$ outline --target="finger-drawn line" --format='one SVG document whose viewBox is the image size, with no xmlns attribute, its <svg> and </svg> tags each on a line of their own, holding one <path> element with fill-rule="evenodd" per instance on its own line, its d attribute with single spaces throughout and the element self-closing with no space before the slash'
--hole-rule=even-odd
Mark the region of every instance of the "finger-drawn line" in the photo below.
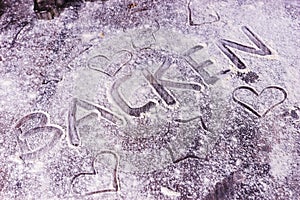
<svg viewBox="0 0 300 200">
<path fill-rule="evenodd" d="M 170 150 L 169 150 L 171 157 L 173 163 L 176 164 L 183 161 L 187 159 L 203 159 L 195 155 L 191 154 L 189 156 L 189 154 L 183 157 L 176 159 L 175 160 L 175 156 L 174 156 L 172 151 Z"/>
<path fill-rule="evenodd" d="M 81 55 L 86 52 L 94 46 L 90 44 L 88 45 L 77 54 L 76 54 L 70 58 L 69 64 L 70 63 L 80 56 Z M 68 68 L 69 70 L 73 69 L 68 65 L 65 67 Z"/>
<path fill-rule="evenodd" d="M 81 141 L 80 136 L 77 129 L 77 123 L 78 123 L 76 119 L 77 106 L 79 106 L 84 109 L 89 111 L 94 112 L 100 117 L 116 125 L 118 124 L 122 124 L 123 120 L 113 113 L 98 105 L 76 98 L 74 98 L 71 103 L 71 105 L 68 116 L 68 134 L 70 142 L 73 146 L 79 146 Z"/>
<path fill-rule="evenodd" d="M 174 119 L 175 122 L 183 123 L 187 123 L 199 118 L 201 119 L 201 116 L 197 116 L 189 119 L 181 119 L 177 118 L 179 119 Z"/>
<path fill-rule="evenodd" d="M 80 99 L 76 98 L 75 101 L 77 105 L 87 110 L 94 110 L 99 111 L 96 113 L 101 115 L 99 116 L 113 123 L 114 124 L 122 123 L 122 119 L 118 117 L 114 114 L 106 109 L 105 108 L 93 103 L 91 103 L 87 101 Z"/>
<path fill-rule="evenodd" d="M 204 68 L 213 64 L 214 63 L 210 60 L 209 59 L 204 61 L 200 63 L 198 63 L 190 56 L 193 54 L 202 49 L 203 49 L 203 46 L 201 45 L 197 45 L 189 49 L 184 53 L 183 52 L 183 56 L 186 61 L 192 68 L 197 74 L 199 74 L 202 79 L 204 79 L 204 81 L 205 83 L 201 83 L 203 84 L 207 83 L 208 84 L 214 84 L 218 79 L 218 78 L 214 76 L 210 76 L 210 75 L 206 70 L 205 72 Z"/>
<path fill-rule="evenodd" d="M 80 144 L 80 137 L 77 129 L 76 120 L 76 110 L 77 112 L 76 104 L 76 100 L 72 100 L 70 109 L 68 115 L 68 132 L 67 130 L 69 140 L 72 145 L 75 146 L 79 146 Z"/>
<path fill-rule="evenodd" d="M 43 126 L 47 124 L 49 119 L 47 114 L 43 112 L 33 112 L 35 113 L 31 113 L 25 116 L 20 119 L 19 119 L 14 128 L 14 131 L 17 137 L 18 142 L 21 152 L 24 152 L 29 149 L 28 148 L 27 144 L 20 140 L 19 141 L 19 136 L 20 136 L 26 132 L 27 130 L 24 131 L 20 128 L 29 121 L 35 119 L 39 118 L 39 122 L 37 124 L 33 124 L 31 125 L 36 127 L 40 126 Z"/>
<path fill-rule="evenodd" d="M 31 22 L 26 22 L 28 21 L 22 23 L 22 27 L 18 30 L 10 44 L 10 48 L 14 47 L 15 44 L 18 38 L 18 37 L 25 28 L 29 25 L 29 28 L 31 28 Z"/>
<path fill-rule="evenodd" d="M 181 119 L 177 118 L 179 119 L 174 119 L 175 122 L 183 123 L 187 123 L 197 119 L 200 119 L 201 125 L 201 126 L 204 130 L 209 131 L 205 123 L 204 122 L 203 118 L 201 116 L 197 116 L 189 119 Z"/>
<path fill-rule="evenodd" d="M 98 153 L 95 157 L 92 164 L 93 170 L 92 172 L 86 172 L 80 173 L 74 176 L 71 181 L 71 191 L 78 194 L 81 194 L 73 190 L 74 186 L 74 182 L 78 177 L 83 176 L 93 176 L 98 174 L 99 173 L 95 168 L 95 164 L 97 160 L 97 158 L 101 155 L 109 154 L 113 156 L 115 160 L 115 163 L 113 173 L 113 188 L 102 189 L 95 191 L 90 192 L 83 194 L 85 196 L 94 195 L 94 194 L 110 192 L 118 192 L 120 189 L 119 179 L 118 175 L 119 159 L 118 155 L 114 152 L 112 151 L 106 150 Z"/>
<path fill-rule="evenodd" d="M 109 76 L 113 76 L 111 75 L 110 74 L 106 72 L 93 67 L 90 65 L 91 59 L 100 58 L 107 59 L 105 60 L 110 61 L 106 56 L 102 55 L 97 55 L 89 59 L 88 63 L 88 67 L 93 70 L 103 73 Z"/>
<path fill-rule="evenodd" d="M 174 152 L 172 150 L 170 146 L 166 146 L 168 147 L 164 147 L 169 151 L 171 157 L 172 163 L 175 164 L 176 164 L 183 161 L 187 159 L 200 159 L 198 160 L 204 159 L 200 157 L 193 154 L 188 153 L 184 156 L 177 158 L 175 158 Z"/>
<path fill-rule="evenodd" d="M 271 55 L 272 53 L 268 47 L 247 27 L 246 26 L 242 26 L 242 30 L 252 43 L 254 43 L 258 49 L 244 45 L 240 44 L 239 43 L 224 39 L 219 40 L 218 44 L 217 45 L 220 49 L 231 61 L 237 68 L 241 69 L 245 69 L 246 65 L 242 62 L 236 54 L 231 51 L 229 47 L 245 52 L 262 56 Z"/>
<path fill-rule="evenodd" d="M 171 144 L 170 144 L 165 148 L 169 151 L 171 158 L 171 159 L 174 164 L 178 163 L 187 159 L 200 159 L 204 160 L 207 158 L 203 158 L 196 155 L 192 152 L 188 151 L 185 153 L 187 154 L 178 158 L 176 158 L 173 151 L 171 147 Z M 210 132 L 204 122 L 201 116 L 196 116 L 196 117 L 189 119 L 177 119 L 173 120 L 176 122 L 183 123 L 188 123 L 194 120 L 199 119 L 200 119 L 201 123 L 201 127 L 204 131 L 209 132 Z M 205 145 L 206 147 L 209 145 Z"/>
<path fill-rule="evenodd" d="M 23 140 L 26 142 L 27 152 L 20 155 L 21 159 L 32 159 L 37 157 L 46 151 L 48 151 L 52 149 L 59 140 L 63 134 L 63 130 L 57 126 L 51 125 L 52 126 L 36 127 L 24 133 L 24 135 L 18 139 L 18 141 Z M 53 138 L 52 139 L 49 143 L 44 146 L 34 150 L 30 149 L 26 139 L 27 139 L 33 134 L 35 134 L 41 132 L 54 132 Z"/>
<path fill-rule="evenodd" d="M 155 43 L 156 41 L 155 33 L 159 31 L 160 27 L 160 25 L 158 21 L 156 20 L 153 21 L 157 24 L 156 29 L 152 30 L 151 31 L 150 37 L 151 36 L 153 39 Z M 135 45 L 133 40 L 131 40 L 131 46 L 135 49 L 139 49 L 139 48 L 139 47 Z M 142 50 L 142 49 L 146 49 L 150 48 L 152 44 L 149 44 L 151 45 L 146 47 L 140 48 Z M 136 41 L 136 38 L 135 39 Z"/>
<path fill-rule="evenodd" d="M 200 118 L 201 124 L 203 129 L 207 131 L 209 131 L 209 130 L 205 123 L 204 122 L 203 118 L 201 116 Z"/>
<path fill-rule="evenodd" d="M 30 120 L 32 120 L 38 118 L 40 122 L 35 126 L 42 126 L 47 124 L 49 119 L 47 114 L 43 112 L 40 111 L 38 112 L 31 113 L 23 117 L 19 120 L 18 121 L 14 128 L 16 129 L 20 129 L 22 125 L 29 121 Z M 22 130 L 20 130 L 21 132 L 22 134 Z"/>
<path fill-rule="evenodd" d="M 215 11 L 216 16 L 215 20 L 211 21 L 204 22 L 200 23 L 194 23 L 194 21 L 192 19 L 192 11 L 190 5 L 192 0 L 189 0 L 187 5 L 188 13 L 188 22 L 190 26 L 200 26 L 205 24 L 209 24 L 220 21 L 220 17 L 218 13 L 216 12 Z"/>
<path fill-rule="evenodd" d="M 269 86 L 263 89 L 260 93 L 255 90 L 254 88 L 247 86 L 241 86 L 234 89 L 234 90 L 232 94 L 233 100 L 250 111 L 258 117 L 260 118 L 263 117 L 275 107 L 282 103 L 286 100 L 287 96 L 287 92 L 282 88 L 278 86 Z M 257 111 L 250 105 L 244 102 L 243 102 L 236 97 L 236 91 L 241 90 L 239 89 L 243 89 L 251 91 L 254 94 L 259 97 L 265 90 L 270 89 L 275 89 L 281 91 L 283 94 L 284 95 L 282 100 L 281 100 L 277 103 L 274 104 L 263 113 L 262 114 Z"/>
<path fill-rule="evenodd" d="M 162 77 L 167 70 L 171 67 L 171 59 L 169 58 L 165 58 L 162 64 L 155 72 L 153 75 L 154 79 L 158 80 L 162 86 L 173 88 L 181 89 L 185 89 L 192 90 L 201 91 L 203 87 L 199 84 L 195 83 L 191 83 L 177 82 L 169 80 L 163 80 Z"/>
<path fill-rule="evenodd" d="M 232 70 L 228 69 L 225 69 L 227 70 L 223 70 L 219 73 L 222 74 L 226 74 Z"/>
<path fill-rule="evenodd" d="M 190 55 L 195 53 L 200 50 L 204 48 L 202 45 L 197 45 L 187 50 L 183 55 L 184 56 L 190 56 Z"/>
<path fill-rule="evenodd" d="M 201 128 L 202 128 L 207 131 L 209 132 L 210 130 L 209 131 L 202 117 L 201 116 L 197 116 L 189 119 L 181 119 L 177 118 L 179 119 L 174 119 L 175 122 L 184 123 L 188 123 L 194 120 L 199 119 L 200 119 L 201 124 Z"/>
<path fill-rule="evenodd" d="M 154 72 L 153 77 L 154 75 L 155 79 L 160 79 L 166 71 L 170 68 L 171 64 L 172 63 L 171 58 L 167 57 L 165 57 L 163 62 L 158 69 Z"/>
<path fill-rule="evenodd" d="M 79 119 L 76 120 L 76 125 L 78 125 L 83 122 L 83 121 L 88 120 L 92 118 L 96 118 L 99 117 L 98 113 L 94 112 L 90 112 L 92 113 L 87 114 Z"/>
<path fill-rule="evenodd" d="M 154 22 L 157 24 L 156 29 L 157 30 L 154 30 L 152 34 L 153 34 L 153 35 L 155 39 L 155 33 L 159 31 L 160 29 L 160 24 L 159 23 L 155 18 Z"/>
<path fill-rule="evenodd" d="M 41 111 L 37 112 L 31 113 L 23 117 L 18 121 L 14 127 L 14 131 L 17 136 L 17 140 L 20 147 L 21 153 L 20 159 L 32 159 L 36 158 L 46 151 L 48 151 L 53 148 L 58 141 L 62 136 L 64 132 L 62 128 L 59 126 L 52 124 L 50 124 L 49 115 L 44 112 Z M 40 132 L 53 132 L 54 134 L 51 141 L 47 144 L 37 149 L 31 149 L 28 143 L 27 139 L 29 138 L 33 135 Z M 27 130 L 22 130 L 22 126 L 27 123 L 28 123 L 29 120 L 33 120 L 37 118 L 38 118 L 39 120 L 36 124 L 32 124 L 30 125 L 34 127 Z"/>
<path fill-rule="evenodd" d="M 151 85 L 156 91 L 160 96 L 166 103 L 168 105 L 172 105 L 176 104 L 176 100 L 169 94 L 167 90 L 166 91 L 162 84 L 159 83 L 155 78 L 149 71 L 145 69 L 143 72 L 144 77 L 148 80 Z"/>
<path fill-rule="evenodd" d="M 166 80 L 160 80 L 161 85 L 166 87 L 180 89 L 194 90 L 198 91 L 202 91 L 202 87 L 203 88 L 200 84 L 194 83 L 177 82 Z"/>
<path fill-rule="evenodd" d="M 88 64 L 88 68 L 89 68 L 96 71 L 103 73 L 108 76 L 110 77 L 114 77 L 122 68 L 132 60 L 133 55 L 130 51 L 124 50 L 122 50 L 117 52 L 112 56 L 114 56 L 119 53 L 123 53 L 124 52 L 129 54 L 129 58 L 125 63 L 121 63 L 121 64 L 117 70 L 112 73 L 114 74 L 110 74 L 110 73 L 105 71 L 98 68 L 92 67 L 91 64 L 90 65 L 92 59 L 102 58 L 108 61 L 109 62 L 111 62 L 106 67 L 110 66 L 111 65 L 112 65 L 111 61 L 113 61 L 104 55 L 97 55 L 89 59 Z"/>
<path fill-rule="evenodd" d="M 146 104 L 142 106 L 137 108 L 133 108 L 129 106 L 126 102 L 121 96 L 118 90 L 122 83 L 123 83 L 129 79 L 133 75 L 127 75 L 115 81 L 112 86 L 111 91 L 111 95 L 113 99 L 122 110 L 129 115 L 133 116 L 138 117 L 143 113 L 147 112 L 152 108 L 156 106 L 156 103 L 152 101 L 147 102 Z"/>
</svg>

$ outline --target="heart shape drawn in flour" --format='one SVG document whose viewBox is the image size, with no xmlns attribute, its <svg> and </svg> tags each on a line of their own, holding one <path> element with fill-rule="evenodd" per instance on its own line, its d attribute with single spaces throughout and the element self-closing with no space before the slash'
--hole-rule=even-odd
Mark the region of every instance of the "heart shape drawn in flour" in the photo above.
<svg viewBox="0 0 300 200">
<path fill-rule="evenodd" d="M 21 150 L 21 159 L 33 159 L 48 151 L 54 147 L 59 140 L 63 134 L 62 128 L 56 125 L 50 124 L 49 116 L 45 113 L 40 111 L 39 112 L 31 113 L 20 119 L 17 123 L 14 128 L 14 132 L 16 133 L 19 146 Z M 53 133 L 52 137 L 48 137 L 48 134 L 44 133 Z M 30 140 L 33 145 L 29 146 Z M 37 137 L 36 139 L 36 135 L 39 135 Z"/>
<path fill-rule="evenodd" d="M 206 24 L 211 24 L 220 21 L 220 17 L 218 13 L 208 6 L 197 6 L 197 1 L 195 0 L 189 0 L 187 5 L 188 13 L 188 17 L 189 25 L 194 26 L 200 26 Z M 206 1 L 208 2 L 203 3 L 203 5 L 209 5 L 209 1 Z"/>
<path fill-rule="evenodd" d="M 126 50 L 122 50 L 117 52 L 111 57 L 108 57 L 104 55 L 97 55 L 91 58 L 90 59 L 88 62 L 88 67 L 91 69 L 98 71 L 107 75 L 108 76 L 112 77 L 116 75 L 121 69 L 121 68 L 129 62 L 132 58 L 132 53 Z"/>
<path fill-rule="evenodd" d="M 160 27 L 160 25 L 157 20 L 152 21 L 152 20 L 148 21 L 145 21 L 139 26 L 135 28 L 124 28 L 123 31 L 127 34 L 128 34 L 131 39 L 131 44 L 133 48 L 138 50 L 151 48 L 151 46 L 155 45 L 156 41 L 156 39 L 155 34 L 159 31 Z"/>
<path fill-rule="evenodd" d="M 145 49 L 149 48 L 156 43 L 156 39 L 155 34 L 160 28 L 160 26 L 159 24 L 155 19 L 154 22 L 146 23 L 140 27 L 132 30 L 134 30 L 135 31 L 131 34 L 131 39 L 132 47 L 135 49 Z"/>
<path fill-rule="evenodd" d="M 282 103 L 286 100 L 287 96 L 287 92 L 282 88 L 278 86 L 269 86 L 263 89 L 260 93 L 255 90 L 254 88 L 247 86 L 240 86 L 235 89 L 232 94 L 233 98 L 233 100 L 239 104 L 247 109 L 258 117 L 263 117 L 275 107 Z M 281 99 L 279 99 L 275 100 L 270 106 L 263 111 L 261 112 L 254 108 L 253 105 L 251 105 L 248 103 L 240 99 L 236 93 L 242 90 L 249 91 L 255 95 L 257 97 L 261 97 L 264 92 L 272 90 L 274 91 L 276 90 L 284 95 L 283 96 Z M 273 99 L 265 99 L 265 101 L 269 100 L 269 101 Z"/>
<path fill-rule="evenodd" d="M 74 176 L 71 182 L 71 191 L 77 195 L 84 196 L 102 193 L 111 192 L 117 192 L 119 189 L 118 169 L 119 163 L 119 159 L 116 153 L 108 150 L 106 151 L 102 151 L 97 154 L 93 161 L 92 167 L 93 167 L 92 172 L 86 172 L 80 173 Z"/>
</svg>

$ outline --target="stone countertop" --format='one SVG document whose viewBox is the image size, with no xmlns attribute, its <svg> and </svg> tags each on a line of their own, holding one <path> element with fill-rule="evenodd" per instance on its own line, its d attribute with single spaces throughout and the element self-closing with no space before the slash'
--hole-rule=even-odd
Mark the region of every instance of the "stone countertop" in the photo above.
<svg viewBox="0 0 300 200">
<path fill-rule="evenodd" d="M 147 199 L 211 200 L 218 199 L 297 199 L 300 194 L 300 166 L 299 107 L 300 91 L 299 48 L 300 44 L 299 19 L 300 5 L 298 1 L 279 0 L 260 1 L 248 0 L 229 1 L 198 0 L 130 1 L 124 0 L 90 1 L 26 0 L 12 1 L 1 0 L 0 5 L 0 199 Z"/>
</svg>

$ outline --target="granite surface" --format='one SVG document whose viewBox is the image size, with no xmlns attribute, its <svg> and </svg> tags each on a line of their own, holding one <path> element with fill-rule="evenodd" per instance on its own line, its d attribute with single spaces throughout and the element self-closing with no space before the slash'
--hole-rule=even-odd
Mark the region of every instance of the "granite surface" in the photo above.
<svg viewBox="0 0 300 200">
<path fill-rule="evenodd" d="M 182 200 L 268 199 L 297 200 L 300 195 L 300 56 L 300 2 L 296 0 L 147 0 L 140 1 L 126 0 L 95 0 L 91 1 L 69 0 L 0 0 L 0 199 L 74 199 L 167 200 L 171 199 Z"/>
</svg>

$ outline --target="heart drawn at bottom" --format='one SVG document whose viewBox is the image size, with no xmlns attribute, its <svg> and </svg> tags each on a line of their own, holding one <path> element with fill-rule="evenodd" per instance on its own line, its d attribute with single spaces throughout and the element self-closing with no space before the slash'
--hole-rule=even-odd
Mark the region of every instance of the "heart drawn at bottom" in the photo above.
<svg viewBox="0 0 300 200">
<path fill-rule="evenodd" d="M 108 150 L 106 151 L 102 151 L 95 156 L 92 166 L 93 168 L 92 172 L 83 172 L 78 174 L 74 176 L 71 182 L 71 192 L 73 192 L 77 195 L 82 195 L 84 196 L 96 194 L 110 192 L 117 192 L 119 189 L 118 169 L 119 163 L 119 159 L 116 153 Z M 111 166 L 111 162 L 115 163 Z M 107 174 L 106 172 L 109 170 Z"/>
<path fill-rule="evenodd" d="M 269 86 L 263 89 L 260 93 L 255 90 L 255 89 L 248 86 L 240 86 L 235 89 L 232 94 L 233 98 L 233 100 L 239 104 L 247 109 L 254 114 L 259 117 L 263 117 L 275 107 L 282 103 L 286 100 L 287 96 L 287 92 L 282 88 L 278 86 Z M 247 90 L 254 94 L 256 97 L 260 97 L 265 91 L 270 90 L 276 90 L 280 91 L 283 95 L 283 98 L 274 103 L 268 108 L 263 112 L 261 112 L 257 111 L 254 107 L 249 104 L 245 102 L 244 102 L 237 97 L 236 92 L 239 90 Z"/>
</svg>

